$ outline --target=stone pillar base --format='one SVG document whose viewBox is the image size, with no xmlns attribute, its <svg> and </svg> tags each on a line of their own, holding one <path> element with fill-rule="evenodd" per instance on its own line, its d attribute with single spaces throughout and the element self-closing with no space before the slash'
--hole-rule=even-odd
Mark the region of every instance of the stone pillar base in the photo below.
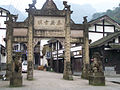
<svg viewBox="0 0 120 90">
<path fill-rule="evenodd" d="M 33 75 L 27 75 L 27 80 L 33 80 Z M 30 70 L 29 72 L 31 72 Z"/>
<path fill-rule="evenodd" d="M 103 76 L 94 76 L 90 75 L 89 78 L 89 83 L 90 85 L 99 86 L 105 86 L 105 77 Z"/>
<path fill-rule="evenodd" d="M 33 62 L 32 61 L 28 61 L 28 67 L 27 76 L 27 80 L 33 80 Z"/>
<path fill-rule="evenodd" d="M 72 74 L 70 66 L 70 62 L 66 62 L 66 69 L 64 69 L 63 78 L 63 79 L 68 80 L 73 80 Z"/>
<path fill-rule="evenodd" d="M 6 76 L 5 74 L 6 78 L 6 81 L 9 81 L 12 74 L 12 69 L 11 71 L 12 67 L 11 64 L 7 64 Z"/>
<path fill-rule="evenodd" d="M 89 78 L 89 74 L 87 70 L 85 71 L 83 71 L 81 77 L 81 78 L 86 79 L 88 80 Z"/>
<path fill-rule="evenodd" d="M 21 87 L 22 85 L 22 78 L 24 78 L 20 75 L 15 73 L 13 73 L 11 78 L 10 79 L 10 86 L 13 87 Z"/>
<path fill-rule="evenodd" d="M 6 75 L 6 81 L 9 81 L 10 80 L 10 76 L 11 72 L 7 70 L 6 73 L 5 77 Z"/>
<path fill-rule="evenodd" d="M 89 79 L 89 64 L 85 64 L 84 69 L 83 67 L 81 78 L 85 79 Z"/>
<path fill-rule="evenodd" d="M 66 74 L 67 75 L 63 75 L 63 79 L 68 80 L 73 80 L 73 79 L 72 75 Z"/>
</svg>

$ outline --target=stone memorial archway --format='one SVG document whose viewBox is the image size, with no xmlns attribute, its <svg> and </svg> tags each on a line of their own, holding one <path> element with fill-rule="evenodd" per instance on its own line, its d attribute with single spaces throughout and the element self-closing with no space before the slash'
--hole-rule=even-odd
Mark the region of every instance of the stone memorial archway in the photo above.
<svg viewBox="0 0 120 90">
<path fill-rule="evenodd" d="M 88 30 L 87 26 L 87 21 L 85 21 L 83 25 L 81 24 L 80 24 L 76 26 L 83 30 L 85 31 L 81 33 L 85 33 L 83 37 L 82 35 L 82 39 L 81 36 L 74 36 L 74 39 L 71 35 L 71 15 L 72 11 L 70 10 L 70 6 L 69 4 L 68 6 L 66 1 L 63 2 L 64 6 L 64 9 L 62 10 L 58 10 L 58 9 L 53 1 L 54 0 L 46 0 L 45 4 L 43 6 L 40 10 L 35 8 L 36 0 L 33 0 L 33 4 L 29 4 L 29 9 L 26 9 L 26 12 L 28 12 L 28 18 L 23 22 L 17 22 L 13 20 L 12 15 L 8 15 L 10 16 L 8 23 L 6 23 L 7 25 L 7 61 L 9 61 L 9 64 L 7 64 L 8 68 L 10 65 L 11 60 L 12 62 L 12 44 L 18 42 L 27 43 L 27 47 L 28 57 L 27 59 L 28 63 L 28 67 L 27 78 L 28 80 L 32 80 L 33 78 L 33 52 L 35 44 L 34 43 L 35 39 L 37 42 L 39 39 L 46 38 L 55 38 L 60 40 L 64 40 L 65 53 L 64 68 L 63 78 L 67 80 L 71 80 L 73 79 L 71 71 L 70 60 L 70 43 L 73 42 L 78 42 L 82 43 L 87 42 L 86 45 L 81 44 L 84 46 L 88 45 L 88 39 L 84 39 L 84 42 L 83 39 L 86 34 L 86 30 Z M 84 55 L 85 57 L 87 56 L 85 59 L 88 59 L 88 54 L 89 50 L 85 46 L 85 50 L 88 50 L 88 52 L 86 52 L 84 51 Z M 88 62 L 85 64 L 87 62 L 84 62 L 84 67 L 90 63 Z M 10 72 L 10 70 L 7 71 Z M 9 74 L 8 72 L 7 75 Z M 75 26 L 77 25 L 73 25 Z M 88 38 L 87 36 L 86 38 Z M 90 60 L 86 60 L 88 61 Z M 85 67 L 84 69 L 86 69 Z"/>
</svg>

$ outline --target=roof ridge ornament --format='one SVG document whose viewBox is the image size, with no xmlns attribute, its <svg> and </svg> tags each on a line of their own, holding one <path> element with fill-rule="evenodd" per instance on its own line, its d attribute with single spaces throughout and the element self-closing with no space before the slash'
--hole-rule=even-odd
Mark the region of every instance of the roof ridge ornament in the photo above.
<svg viewBox="0 0 120 90">
<path fill-rule="evenodd" d="M 73 12 L 73 10 L 72 12 L 70 8 L 71 6 L 72 5 L 68 5 L 67 2 L 68 1 L 63 1 L 64 9 L 65 10 L 66 8 L 69 12 L 70 10 L 71 15 Z"/>
<path fill-rule="evenodd" d="M 67 1 L 63 1 L 64 8 L 66 8 L 70 10 L 70 5 L 67 4 Z"/>
<path fill-rule="evenodd" d="M 47 11 L 54 10 L 52 11 L 57 11 L 58 9 L 56 5 L 53 0 L 46 0 L 46 1 L 43 6 L 41 10 Z"/>
<path fill-rule="evenodd" d="M 84 16 L 83 19 L 84 19 L 83 23 L 86 24 L 87 22 L 87 17 L 89 16 Z"/>
<path fill-rule="evenodd" d="M 29 8 L 32 9 L 36 9 L 35 5 L 37 1 L 36 0 L 32 0 L 32 4 L 29 4 Z"/>
</svg>

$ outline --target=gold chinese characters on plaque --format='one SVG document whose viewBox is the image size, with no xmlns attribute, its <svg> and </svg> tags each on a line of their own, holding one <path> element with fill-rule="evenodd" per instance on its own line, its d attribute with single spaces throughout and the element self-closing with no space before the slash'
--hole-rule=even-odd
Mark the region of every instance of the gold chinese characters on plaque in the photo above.
<svg viewBox="0 0 120 90">
<path fill-rule="evenodd" d="M 43 16 L 35 16 L 34 19 L 34 29 L 39 30 L 39 29 L 46 30 L 64 30 L 65 24 L 65 18 L 63 17 L 49 17 L 45 16 L 47 17 Z"/>
</svg>

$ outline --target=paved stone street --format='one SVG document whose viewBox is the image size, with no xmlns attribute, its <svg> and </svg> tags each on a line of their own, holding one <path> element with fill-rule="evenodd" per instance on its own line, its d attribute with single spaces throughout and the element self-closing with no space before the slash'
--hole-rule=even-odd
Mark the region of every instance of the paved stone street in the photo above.
<svg viewBox="0 0 120 90">
<path fill-rule="evenodd" d="M 97 90 L 95 89 L 100 90 L 120 90 L 120 84 L 117 84 L 109 82 L 108 81 L 110 81 L 110 78 L 105 79 L 108 80 L 107 82 L 106 80 L 106 86 L 94 86 L 88 85 L 88 80 L 84 80 L 79 77 L 81 76 L 74 76 L 74 81 L 70 81 L 64 80 L 62 78 L 63 75 L 62 74 L 58 74 L 53 72 L 40 71 L 34 70 L 34 79 L 35 80 L 31 81 L 26 80 L 26 73 L 23 74 L 23 87 L 21 87 L 13 88 L 9 87 L 9 82 L 7 81 L 1 81 L 0 79 L 0 90 Z M 119 81 L 120 79 L 120 78 L 118 79 Z"/>
</svg>

